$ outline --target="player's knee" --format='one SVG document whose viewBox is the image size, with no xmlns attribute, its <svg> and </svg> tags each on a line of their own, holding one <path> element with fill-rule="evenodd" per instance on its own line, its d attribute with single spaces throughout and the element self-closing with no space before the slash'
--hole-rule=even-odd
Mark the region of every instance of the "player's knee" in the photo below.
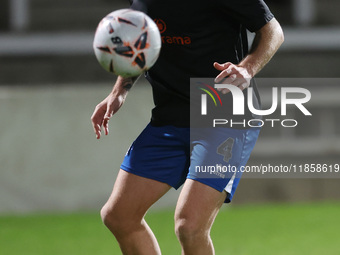
<svg viewBox="0 0 340 255">
<path fill-rule="evenodd" d="M 110 230 L 118 229 L 122 227 L 120 226 L 124 224 L 123 223 L 124 218 L 120 215 L 119 211 L 118 211 L 113 208 L 108 206 L 108 204 L 105 204 L 102 208 L 100 212 L 101 217 L 102 221 L 106 227 L 107 226 Z"/>
<path fill-rule="evenodd" d="M 200 224 L 189 218 L 177 218 L 175 221 L 175 232 L 178 239 L 182 242 L 195 241 L 193 240 L 201 239 L 207 236 L 209 236 L 209 230 L 207 230 Z"/>
<path fill-rule="evenodd" d="M 111 221 L 112 221 L 113 217 L 112 216 L 112 212 L 108 207 L 106 203 L 102 208 L 100 212 L 101 217 L 102 221 L 105 224 L 103 225 L 109 226 Z"/>
<path fill-rule="evenodd" d="M 132 232 L 134 228 L 138 225 L 138 221 L 128 215 L 127 212 L 120 210 L 120 208 L 111 207 L 107 204 L 105 205 L 104 205 L 100 212 L 102 220 L 105 226 L 110 229 L 113 233 L 114 234 L 118 233 L 122 234 Z M 140 223 L 142 221 L 140 220 L 139 220 Z"/>
</svg>

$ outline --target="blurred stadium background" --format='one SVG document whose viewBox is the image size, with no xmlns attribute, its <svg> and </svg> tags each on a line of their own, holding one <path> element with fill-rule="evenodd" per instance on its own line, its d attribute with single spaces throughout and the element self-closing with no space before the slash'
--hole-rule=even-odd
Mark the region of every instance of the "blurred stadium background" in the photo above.
<svg viewBox="0 0 340 255">
<path fill-rule="evenodd" d="M 110 11 L 128 6 L 128 1 L 122 0 L 1 0 L 0 19 L 0 215 L 15 214 L 98 211 L 109 195 L 120 163 L 131 142 L 149 120 L 152 103 L 150 88 L 142 78 L 131 92 L 126 103 L 116 117 L 111 120 L 110 136 L 96 141 L 90 122 L 90 117 L 96 104 L 105 97 L 110 90 L 115 77 L 105 72 L 98 64 L 92 51 L 92 41 L 95 29 L 100 19 Z M 268 4 L 284 28 L 286 41 L 271 63 L 260 73 L 259 77 L 305 78 L 335 78 L 339 76 L 340 56 L 340 17 L 338 13 L 340 2 L 336 0 L 266 0 Z M 264 129 L 248 165 L 267 164 L 340 163 L 340 89 L 338 85 L 324 87 L 319 83 L 312 88 L 320 91 L 321 96 L 314 94 L 308 108 L 314 116 L 304 121 L 296 129 L 272 128 Z M 232 206 L 253 203 L 332 201 L 340 200 L 339 178 L 243 178 Z M 178 192 L 172 191 L 153 208 L 174 208 Z"/>
</svg>

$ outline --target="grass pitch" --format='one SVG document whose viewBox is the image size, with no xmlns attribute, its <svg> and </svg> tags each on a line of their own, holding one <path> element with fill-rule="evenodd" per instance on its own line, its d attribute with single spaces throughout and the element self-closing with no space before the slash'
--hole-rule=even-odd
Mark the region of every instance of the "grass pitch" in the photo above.
<svg viewBox="0 0 340 255">
<path fill-rule="evenodd" d="M 322 254 L 333 255 L 340 254 L 339 236 L 340 218 L 340 203 L 316 203 L 314 204 L 293 205 L 285 204 L 275 205 L 226 207 L 220 212 L 213 228 L 212 233 L 217 255 L 305 255 L 318 255 Z M 107 229 L 102 224 L 98 213 L 93 214 L 45 215 L 15 216 L 0 216 L 0 254 L 10 255 L 95 255 L 121 254 L 118 245 Z M 180 255 L 180 248 L 174 233 L 173 210 L 158 212 L 150 212 L 146 218 L 157 237 L 164 255 Z"/>
</svg>

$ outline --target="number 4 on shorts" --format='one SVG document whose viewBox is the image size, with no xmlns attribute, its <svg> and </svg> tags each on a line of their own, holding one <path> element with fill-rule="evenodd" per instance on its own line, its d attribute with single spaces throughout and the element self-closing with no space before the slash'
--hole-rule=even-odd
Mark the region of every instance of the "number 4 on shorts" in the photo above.
<svg viewBox="0 0 340 255">
<path fill-rule="evenodd" d="M 226 162 L 227 162 L 231 159 L 232 155 L 232 150 L 234 143 L 234 139 L 230 137 L 218 146 L 217 151 L 218 154 L 224 156 L 223 160 Z"/>
</svg>

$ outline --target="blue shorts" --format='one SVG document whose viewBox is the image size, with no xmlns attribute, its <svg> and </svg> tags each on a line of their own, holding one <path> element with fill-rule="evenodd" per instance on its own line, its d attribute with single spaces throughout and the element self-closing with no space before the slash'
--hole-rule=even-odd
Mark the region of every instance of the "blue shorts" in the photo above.
<svg viewBox="0 0 340 255">
<path fill-rule="evenodd" d="M 184 183 L 187 178 L 195 180 L 207 185 L 221 192 L 224 190 L 228 193 L 226 202 L 230 202 L 234 194 L 240 179 L 242 173 L 240 170 L 247 162 L 254 147 L 261 128 L 240 129 L 224 128 L 180 128 L 172 126 L 164 126 L 158 127 L 148 124 L 147 126 L 133 143 L 127 153 L 120 168 L 136 175 L 166 183 L 177 189 Z"/>
</svg>

